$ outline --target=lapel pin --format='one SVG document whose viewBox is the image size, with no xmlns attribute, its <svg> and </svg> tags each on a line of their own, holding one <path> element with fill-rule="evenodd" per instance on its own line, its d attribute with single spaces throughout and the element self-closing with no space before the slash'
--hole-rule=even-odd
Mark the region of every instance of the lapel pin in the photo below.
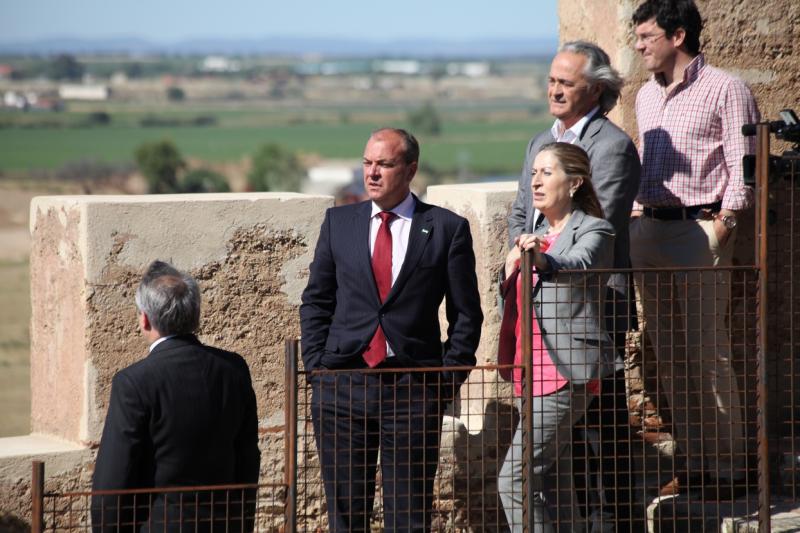
<svg viewBox="0 0 800 533">
<path fill-rule="evenodd" d="M 422 231 L 422 233 L 427 234 L 429 233 L 429 230 L 427 228 L 423 228 Z"/>
</svg>

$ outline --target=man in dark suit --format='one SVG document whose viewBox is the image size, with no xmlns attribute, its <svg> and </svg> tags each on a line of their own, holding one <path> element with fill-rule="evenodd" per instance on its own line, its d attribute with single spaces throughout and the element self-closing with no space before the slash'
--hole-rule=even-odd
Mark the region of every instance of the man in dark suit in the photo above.
<svg viewBox="0 0 800 533">
<path fill-rule="evenodd" d="M 608 55 L 595 44 L 583 41 L 572 41 L 564 44 L 552 61 L 548 82 L 549 111 L 556 119 L 551 129 L 534 136 L 528 145 L 516 198 L 509 216 L 509 246 L 523 233 L 533 233 L 541 219 L 533 207 L 531 193 L 531 170 L 534 159 L 542 146 L 556 141 L 574 143 L 584 149 L 590 157 L 593 184 L 607 220 L 613 225 L 616 233 L 613 268 L 630 268 L 629 223 L 633 202 L 638 192 L 641 168 L 637 150 L 630 137 L 605 117 L 618 101 L 623 81 L 611 65 Z M 617 373 L 603 380 L 601 395 L 597 396 L 587 410 L 586 423 L 576 425 L 576 443 L 594 441 L 601 442 L 602 465 L 595 459 L 589 460 L 590 480 L 598 483 L 597 474 L 602 471 L 603 505 L 595 505 L 592 511 L 595 530 L 613 530 L 618 521 L 617 531 L 627 526 L 630 497 L 629 429 L 624 370 L 622 363 L 627 330 L 635 327 L 634 297 L 627 274 L 614 274 L 609 278 L 606 302 L 606 328 L 613 338 L 620 356 Z M 584 469 L 583 454 L 576 449 L 573 457 L 581 456 L 574 466 L 579 471 Z M 599 436 L 580 435 L 585 429 L 599 431 Z"/>
<path fill-rule="evenodd" d="M 139 327 L 151 350 L 147 357 L 117 373 L 113 379 L 109 406 L 93 476 L 93 491 L 127 489 L 258 483 L 260 462 L 256 401 L 247 364 L 240 355 L 201 344 L 193 334 L 200 324 L 200 292 L 195 280 L 163 262 L 157 261 L 150 265 L 136 292 Z M 234 490 L 229 494 L 215 493 L 212 507 L 210 492 L 186 492 L 125 497 L 94 495 L 92 499 L 92 518 L 94 531 L 200 531 L 221 530 L 240 531 L 252 529 L 255 490 Z"/>
<path fill-rule="evenodd" d="M 466 377 L 466 372 L 449 370 L 418 372 L 403 369 L 474 365 L 482 321 L 469 222 L 450 211 L 421 202 L 409 190 L 417 169 L 419 149 L 416 139 L 405 130 L 385 128 L 372 132 L 363 155 L 364 186 L 371 201 L 329 209 L 325 215 L 300 310 L 303 359 L 312 387 L 312 415 L 325 488 L 331 531 L 368 531 L 375 490 L 376 463 L 380 454 L 385 531 L 424 531 L 429 529 L 443 409 Z M 438 312 L 446 296 L 447 340 L 442 344 Z M 355 369 L 349 372 L 312 373 L 321 369 Z M 401 369 L 390 372 L 364 372 L 357 369 Z"/>
</svg>

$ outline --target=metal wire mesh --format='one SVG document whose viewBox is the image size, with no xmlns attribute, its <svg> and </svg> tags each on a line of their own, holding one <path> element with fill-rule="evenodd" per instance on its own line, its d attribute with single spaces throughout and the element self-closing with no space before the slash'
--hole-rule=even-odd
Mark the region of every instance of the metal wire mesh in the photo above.
<svg viewBox="0 0 800 533">
<path fill-rule="evenodd" d="M 104 491 L 43 494 L 43 532 L 64 533 L 90 532 L 136 532 L 140 531 L 165 532 L 181 531 L 186 532 L 283 532 L 286 486 L 274 484 L 236 485 L 206 487 L 187 487 L 152 490 Z"/>
<path fill-rule="evenodd" d="M 434 531 L 507 531 L 515 509 L 524 512 L 530 498 L 546 500 L 549 519 L 556 528 L 582 529 L 609 527 L 615 530 L 646 531 L 648 521 L 662 523 L 661 531 L 701 524 L 704 529 L 731 517 L 755 514 L 755 445 L 756 271 L 752 266 L 708 269 L 624 272 L 621 283 L 653 284 L 673 317 L 665 326 L 652 321 L 647 335 L 625 329 L 638 320 L 635 299 L 631 294 L 608 315 L 607 329 L 617 335 L 624 365 L 608 370 L 597 395 L 589 395 L 582 406 L 566 413 L 564 425 L 547 443 L 558 451 L 552 466 L 531 476 L 504 472 L 503 462 L 537 463 L 523 451 L 530 438 L 519 423 L 528 412 L 535 432 L 546 425 L 545 418 L 559 409 L 521 395 L 520 388 L 499 378 L 497 365 L 473 368 L 465 385 L 457 392 L 448 376 L 459 369 L 353 369 L 301 374 L 298 383 L 298 530 L 402 530 L 417 521 Z M 562 353 L 575 349 L 571 336 L 583 336 L 593 343 L 598 333 L 585 320 L 579 325 L 567 317 L 551 348 Z M 605 276 L 587 277 L 584 271 L 580 281 L 565 275 L 561 283 L 580 283 L 588 295 L 601 293 L 590 283 L 604 283 Z M 683 489 L 670 498 L 659 497 L 663 486 L 678 477 Z M 705 311 L 724 318 L 705 323 L 697 318 Z M 502 476 L 524 475 L 523 485 L 510 483 Z M 521 380 L 526 366 L 506 367 Z M 686 320 L 678 322 L 676 309 L 686 309 Z M 524 514 L 523 525 L 538 526 Z M 578 352 L 572 365 L 585 364 Z M 701 358 L 700 353 L 714 354 L 708 361 Z M 739 416 L 724 417 L 735 409 Z M 544 303 L 570 305 L 570 301 Z"/>
</svg>

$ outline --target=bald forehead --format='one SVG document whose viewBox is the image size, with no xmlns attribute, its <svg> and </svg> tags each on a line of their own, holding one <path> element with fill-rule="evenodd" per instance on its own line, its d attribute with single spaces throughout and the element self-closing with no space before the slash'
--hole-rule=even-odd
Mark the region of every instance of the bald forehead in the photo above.
<svg viewBox="0 0 800 533">
<path fill-rule="evenodd" d="M 365 150 L 379 143 L 383 144 L 395 156 L 404 159 L 406 150 L 405 144 L 403 138 L 398 134 L 389 130 L 374 133 L 368 140 Z"/>
</svg>

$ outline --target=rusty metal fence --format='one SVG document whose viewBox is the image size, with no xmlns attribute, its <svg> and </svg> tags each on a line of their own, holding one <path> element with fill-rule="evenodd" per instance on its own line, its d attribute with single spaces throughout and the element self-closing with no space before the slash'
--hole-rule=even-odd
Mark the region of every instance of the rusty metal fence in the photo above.
<svg viewBox="0 0 800 533">
<path fill-rule="evenodd" d="M 219 532 L 238 533 L 255 532 L 271 533 L 284 532 L 286 524 L 292 523 L 285 514 L 287 487 L 283 484 L 224 485 L 107 491 L 82 491 L 59 493 L 44 492 L 44 463 L 34 462 L 31 494 L 33 503 L 31 529 L 33 533 L 60 532 L 67 533 L 90 532 L 96 533 L 152 531 Z"/>
<path fill-rule="evenodd" d="M 321 371 L 310 374 L 298 370 L 295 383 L 298 409 L 297 530 L 410 530 L 413 523 L 431 531 L 540 531 L 545 519 L 557 531 L 719 531 L 725 521 L 749 520 L 758 512 L 757 441 L 757 270 L 751 266 L 714 269 L 627 271 L 621 280 L 656 286 L 660 299 L 677 317 L 680 309 L 689 309 L 688 320 L 663 328 L 651 323 L 648 338 L 633 332 L 623 336 L 619 370 L 602 379 L 596 401 L 584 400 L 583 407 L 565 413 L 566 423 L 544 444 L 558 452 L 547 469 L 533 456 L 531 436 L 548 423 L 544 420 L 563 406 L 543 404 L 525 393 L 545 380 L 530 359 L 523 366 L 476 366 L 458 394 L 442 377 L 465 368 L 352 370 Z M 627 325 L 637 318 L 633 295 L 611 321 Z M 700 300 L 710 300 L 714 312 L 727 318 L 707 324 L 693 316 L 703 310 Z M 428 431 L 432 444 L 409 445 L 408 434 Z M 570 333 L 594 338 L 585 321 Z M 677 479 L 682 485 L 672 494 L 662 495 L 663 487 Z M 600 290 L 584 281 L 585 294 L 599 294 Z M 421 483 L 399 484 L 398 477 L 414 478 Z M 704 351 L 713 355 L 707 362 L 698 357 Z M 579 275 L 596 274 L 609 274 L 605 271 L 583 271 Z M 427 412 L 420 406 L 433 400 L 434 406 Z M 596 276 L 594 283 L 605 285 L 604 276 Z M 291 356 L 286 365 L 297 365 L 297 358 Z M 513 378 L 510 383 L 500 377 L 501 372 Z M 410 409 L 417 417 L 402 419 Z M 564 337 L 567 352 L 572 343 Z M 638 395 L 645 401 L 629 401 Z"/>
</svg>

